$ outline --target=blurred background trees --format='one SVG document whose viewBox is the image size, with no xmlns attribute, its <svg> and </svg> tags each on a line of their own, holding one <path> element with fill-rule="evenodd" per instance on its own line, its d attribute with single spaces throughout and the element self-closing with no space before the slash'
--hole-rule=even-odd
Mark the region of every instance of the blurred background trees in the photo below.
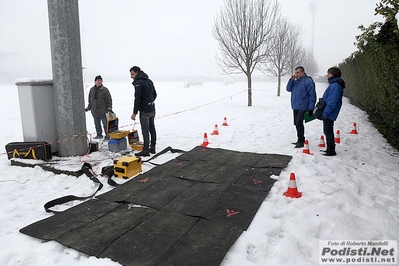
<svg viewBox="0 0 399 266">
<path fill-rule="evenodd" d="M 258 70 L 265 74 L 277 77 L 278 82 L 277 91 L 277 96 L 280 96 L 281 84 L 281 77 L 287 74 L 291 74 L 295 68 L 300 65 L 304 67 L 308 75 L 314 75 L 317 71 L 317 64 L 314 59 L 312 49 L 305 49 L 301 40 L 301 31 L 299 27 L 290 23 L 288 19 L 281 17 L 280 10 L 280 6 L 277 0 L 225 0 L 224 5 L 215 18 L 213 29 L 213 36 L 218 42 L 218 46 L 219 50 L 216 57 L 219 72 L 222 74 L 243 74 L 247 77 L 248 95 L 248 106 L 252 106 L 252 76 L 254 71 Z"/>
</svg>

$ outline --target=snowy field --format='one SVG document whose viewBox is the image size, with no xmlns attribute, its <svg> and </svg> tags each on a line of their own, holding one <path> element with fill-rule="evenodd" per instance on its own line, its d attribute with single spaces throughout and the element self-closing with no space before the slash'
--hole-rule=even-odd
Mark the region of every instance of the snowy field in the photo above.
<svg viewBox="0 0 399 266">
<path fill-rule="evenodd" d="M 341 143 L 336 146 L 337 157 L 323 157 L 318 146 L 322 132 L 322 122 L 317 120 L 307 123 L 305 135 L 312 155 L 303 153 L 303 149 L 294 149 L 291 143 L 297 141 L 290 105 L 290 93 L 286 92 L 284 81 L 281 90 L 281 96 L 277 97 L 276 82 L 254 82 L 253 87 L 253 107 L 247 107 L 246 82 L 238 82 L 224 86 L 222 82 L 206 82 L 202 85 L 184 88 L 183 82 L 158 82 L 154 80 L 158 95 L 156 106 L 157 152 L 169 146 L 187 151 L 202 143 L 204 133 L 208 133 L 209 147 L 260 153 L 279 153 L 293 156 L 291 161 L 281 174 L 255 216 L 248 230 L 243 233 L 226 255 L 222 263 L 223 266 L 306 265 L 319 265 L 319 240 L 399 240 L 399 155 L 369 122 L 366 114 L 356 107 L 352 106 L 346 98 L 335 126 L 341 133 Z M 12 166 L 5 153 L 5 145 L 10 142 L 23 141 L 17 89 L 16 85 L 0 85 L 0 92 L 3 98 L 0 116 L 0 145 L 3 149 L 0 158 L 0 225 L 0 265 L 53 265 L 110 266 L 119 264 L 110 260 L 91 257 L 52 241 L 47 242 L 19 233 L 19 229 L 52 215 L 44 211 L 43 205 L 50 200 L 69 194 L 84 196 L 94 192 L 96 185 L 84 175 L 78 177 L 52 174 L 39 167 L 27 168 Z M 108 83 L 104 78 L 104 85 L 110 89 L 114 103 L 114 111 L 119 118 L 120 129 L 131 130 L 134 122 L 130 119 L 133 103 L 133 89 L 130 79 L 122 83 Z M 100 146 L 100 151 L 89 155 L 69 158 L 70 162 L 98 164 L 94 170 L 99 174 L 102 166 L 110 165 L 119 155 L 108 151 L 105 146 Z M 287 189 L 290 173 L 295 173 L 298 189 L 304 194 L 298 199 L 287 198 L 282 195 Z M 87 132 L 94 134 L 94 124 L 90 114 L 86 113 Z M 322 96 L 327 84 L 316 83 L 318 97 Z M 154 160 L 161 162 L 174 158 L 177 154 L 166 154 Z M 100 194 L 112 189 L 106 182 L 106 178 L 100 178 L 105 184 Z M 219 136 L 210 135 L 216 123 L 219 128 Z M 355 121 L 357 126 L 358 135 L 349 134 Z M 221 126 L 226 116 L 229 127 Z M 144 172 L 153 166 L 143 164 Z M 129 182 L 117 178 L 118 183 Z M 63 208 L 81 203 L 77 201 Z M 140 124 L 134 127 L 140 131 Z"/>
</svg>

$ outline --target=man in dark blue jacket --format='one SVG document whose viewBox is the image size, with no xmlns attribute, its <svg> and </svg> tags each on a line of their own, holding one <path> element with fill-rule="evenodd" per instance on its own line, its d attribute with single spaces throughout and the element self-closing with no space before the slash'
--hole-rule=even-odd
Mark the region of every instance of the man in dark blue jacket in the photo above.
<svg viewBox="0 0 399 266">
<path fill-rule="evenodd" d="M 154 102 L 157 96 L 155 88 L 152 81 L 149 79 L 148 75 L 141 70 L 140 67 L 135 66 L 130 69 L 131 78 L 135 81 L 132 83 L 135 89 L 134 100 L 134 106 L 133 113 L 130 119 L 135 120 L 137 114 L 140 110 L 140 121 L 144 144 L 143 149 L 141 152 L 134 154 L 137 156 L 148 156 L 152 153 L 155 153 L 156 139 L 156 133 L 154 121 L 155 115 L 155 104 Z"/>
<path fill-rule="evenodd" d="M 304 115 L 307 111 L 311 117 L 312 114 L 313 116 L 313 112 L 316 101 L 316 95 L 315 86 L 314 82 L 311 77 L 307 76 L 303 67 L 299 66 L 295 68 L 295 73 L 291 77 L 287 84 L 286 89 L 289 92 L 291 92 L 291 105 L 293 110 L 294 124 L 296 128 L 297 134 L 297 142 L 293 143 L 295 146 L 295 148 L 299 148 L 304 147 L 305 139 L 304 132 L 305 132 L 303 120 L 304 120 Z"/>
<path fill-rule="evenodd" d="M 334 122 L 337 118 L 340 111 L 342 105 L 343 91 L 345 87 L 345 82 L 341 78 L 341 72 L 339 68 L 335 67 L 328 68 L 327 75 L 329 85 L 324 93 L 322 98 L 326 104 L 322 117 L 323 123 L 323 131 L 326 137 L 327 149 L 323 155 L 329 156 L 333 156 L 337 155 L 335 150 L 334 131 Z"/>
</svg>

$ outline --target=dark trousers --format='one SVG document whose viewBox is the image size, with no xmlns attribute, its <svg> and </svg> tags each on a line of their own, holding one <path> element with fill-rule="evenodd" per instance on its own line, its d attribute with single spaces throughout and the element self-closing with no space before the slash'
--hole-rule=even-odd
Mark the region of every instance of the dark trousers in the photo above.
<svg viewBox="0 0 399 266">
<path fill-rule="evenodd" d="M 324 118 L 323 121 L 323 130 L 325 137 L 326 135 L 326 140 L 327 148 L 330 149 L 335 149 L 334 132 L 334 121 L 326 118 Z"/>
<path fill-rule="evenodd" d="M 151 147 L 155 147 L 156 143 L 156 133 L 154 121 L 155 115 L 155 111 L 153 112 L 146 113 L 140 112 L 140 121 L 143 138 L 144 145 L 143 150 L 148 151 L 151 143 Z M 151 140 L 150 138 L 151 135 Z"/>
<path fill-rule="evenodd" d="M 295 128 L 296 126 L 297 136 L 297 142 L 302 143 L 306 142 L 305 141 L 305 139 L 304 132 L 305 132 L 304 125 L 304 114 L 308 111 L 298 110 L 293 110 L 294 122 Z"/>
<path fill-rule="evenodd" d="M 97 135 L 98 136 L 102 136 L 102 131 L 101 122 L 103 125 L 105 135 L 107 135 L 106 129 L 107 127 L 107 121 L 105 113 L 103 116 L 93 116 L 94 120 L 95 127 Z"/>
</svg>

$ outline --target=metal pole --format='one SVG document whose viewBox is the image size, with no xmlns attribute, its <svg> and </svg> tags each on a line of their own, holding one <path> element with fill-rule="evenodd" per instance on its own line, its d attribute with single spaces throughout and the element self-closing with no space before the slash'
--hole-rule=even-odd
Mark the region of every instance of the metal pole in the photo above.
<svg viewBox="0 0 399 266">
<path fill-rule="evenodd" d="M 309 9 L 311 13 L 312 11 L 312 36 L 311 51 L 312 57 L 314 54 L 314 49 L 313 51 L 314 47 L 314 35 L 315 19 L 315 13 L 317 10 L 318 9 L 317 4 L 316 2 L 311 2 L 309 5 Z"/>
<path fill-rule="evenodd" d="M 80 36 L 78 0 L 48 0 L 49 23 L 52 64 L 55 110 L 58 146 L 59 156 L 73 156 L 82 155 L 87 152 L 87 137 L 86 122 L 84 108 L 84 96 L 82 72 L 82 66 Z"/>
</svg>

